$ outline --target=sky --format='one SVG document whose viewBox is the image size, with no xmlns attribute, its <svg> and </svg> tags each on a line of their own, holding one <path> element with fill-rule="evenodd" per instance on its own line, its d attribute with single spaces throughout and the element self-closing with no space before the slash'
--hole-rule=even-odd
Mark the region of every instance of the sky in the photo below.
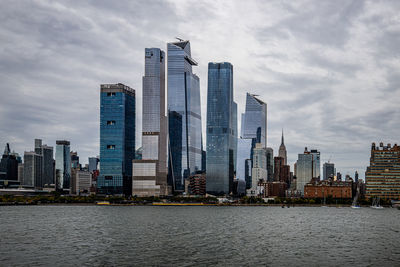
<svg viewBox="0 0 400 267">
<path fill-rule="evenodd" d="M 321 150 L 321 164 L 329 160 L 336 164 L 336 170 L 353 176 L 356 169 L 362 178 L 369 161 L 371 142 L 399 143 L 400 121 L 400 1 L 327 1 L 141 1 L 38 1 L 2 0 L 0 11 L 0 146 L 10 143 L 11 149 L 21 154 L 33 150 L 34 138 L 40 138 L 48 145 L 55 146 L 55 140 L 64 139 L 71 141 L 71 149 L 78 152 L 82 163 L 87 163 L 87 157 L 99 155 L 99 84 L 120 82 L 136 89 L 137 113 L 136 135 L 137 145 L 141 143 L 141 115 L 142 77 L 144 73 L 144 48 L 157 47 L 166 50 L 166 43 L 176 41 L 175 37 L 190 40 L 193 58 L 200 64 L 193 70 L 200 78 L 203 132 L 203 142 L 205 137 L 208 62 L 231 62 L 234 69 L 234 97 L 238 105 L 238 114 L 244 112 L 246 91 L 255 94 L 268 104 L 268 145 L 278 152 L 282 128 L 284 132 L 289 164 L 293 164 L 305 147 Z"/>
</svg>

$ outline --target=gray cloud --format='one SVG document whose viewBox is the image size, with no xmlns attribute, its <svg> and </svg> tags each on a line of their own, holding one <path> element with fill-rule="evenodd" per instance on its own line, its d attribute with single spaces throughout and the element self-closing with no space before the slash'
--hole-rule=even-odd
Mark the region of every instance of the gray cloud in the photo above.
<svg viewBox="0 0 400 267">
<path fill-rule="evenodd" d="M 230 61 L 234 66 L 235 98 L 239 106 L 239 113 L 244 111 L 246 91 L 255 93 L 268 103 L 268 142 L 276 151 L 279 145 L 281 128 L 285 128 L 285 137 L 290 164 L 294 162 L 305 146 L 321 149 L 322 160 L 332 159 L 340 172 L 352 174 L 356 169 L 362 175 L 368 163 L 370 143 L 374 141 L 397 142 L 400 116 L 397 102 L 400 98 L 399 51 L 400 22 L 397 15 L 400 5 L 398 1 L 267 1 L 223 1 L 95 1 L 3 1 L 0 13 L 0 88 L 2 95 L 0 99 L 0 144 L 11 143 L 12 148 L 21 153 L 33 149 L 33 138 L 43 138 L 45 143 L 55 146 L 55 139 L 70 139 L 73 150 L 77 150 L 85 163 L 87 156 L 98 155 L 99 131 L 99 84 L 122 82 L 137 90 L 137 139 L 140 139 L 141 121 L 141 82 L 144 66 L 144 47 L 166 48 L 166 42 L 173 41 L 175 36 L 191 40 L 193 57 L 201 64 L 193 70 L 200 76 L 202 103 L 203 127 L 206 122 L 207 66 L 208 61 Z"/>
</svg>

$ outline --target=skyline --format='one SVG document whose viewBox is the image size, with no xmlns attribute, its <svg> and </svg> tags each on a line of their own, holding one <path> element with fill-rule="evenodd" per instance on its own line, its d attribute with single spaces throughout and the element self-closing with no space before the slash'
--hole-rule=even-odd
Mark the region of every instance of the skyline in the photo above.
<svg viewBox="0 0 400 267">
<path fill-rule="evenodd" d="M 216 8 L 210 3 L 186 3 L 152 2 L 141 5 L 128 2 L 115 4 L 97 2 L 93 5 L 74 3 L 75 7 L 46 2 L 10 3 L 0 11 L 2 18 L 0 63 L 3 96 L 0 100 L 1 144 L 10 143 L 11 149 L 21 154 L 31 150 L 33 139 L 39 138 L 49 145 L 55 147 L 55 141 L 63 139 L 71 141 L 71 151 L 77 151 L 83 160 L 99 154 L 99 100 L 98 89 L 100 84 L 121 82 L 136 90 L 137 96 L 136 132 L 137 148 L 141 145 L 141 121 L 142 77 L 144 73 L 143 51 L 147 47 L 157 47 L 167 51 L 166 42 L 173 42 L 175 36 L 190 40 L 193 56 L 199 63 L 194 72 L 200 77 L 202 117 L 206 119 L 207 93 L 207 62 L 231 62 L 235 69 L 234 82 L 234 101 L 238 103 L 238 114 L 244 113 L 246 92 L 256 94 L 268 104 L 268 145 L 278 152 L 282 127 L 285 132 L 285 143 L 288 154 L 288 161 L 291 166 L 305 147 L 321 150 L 321 165 L 330 158 L 339 172 L 352 175 L 358 170 L 362 179 L 369 161 L 371 142 L 396 143 L 400 113 L 396 105 L 399 98 L 399 73 L 394 70 L 400 66 L 398 49 L 399 40 L 396 34 L 400 29 L 400 21 L 395 15 L 399 3 L 387 1 L 393 5 L 388 7 L 372 2 L 351 2 L 319 3 L 303 11 L 298 1 L 292 5 L 273 2 L 263 6 L 259 2 L 218 4 Z M 203 148 L 206 144 L 205 131 L 206 120 L 202 120 Z M 32 10 L 30 14 L 17 15 L 27 9 Z M 190 10 L 194 4 L 200 12 Z M 155 13 L 152 17 L 148 16 L 149 9 Z M 242 124 L 238 115 L 238 125 Z"/>
</svg>

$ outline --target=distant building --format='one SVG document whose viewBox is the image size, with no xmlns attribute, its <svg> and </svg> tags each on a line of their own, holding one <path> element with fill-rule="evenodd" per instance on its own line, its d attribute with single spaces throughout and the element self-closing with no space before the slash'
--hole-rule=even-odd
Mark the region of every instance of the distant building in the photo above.
<svg viewBox="0 0 400 267">
<path fill-rule="evenodd" d="M 238 197 L 245 196 L 246 194 L 246 182 L 244 180 L 238 179 L 234 179 L 233 186 L 233 195 Z"/>
<path fill-rule="evenodd" d="M 371 148 L 370 166 L 368 166 L 365 174 L 366 184 L 366 198 L 379 197 L 383 199 L 387 199 L 400 200 L 400 147 L 396 144 L 392 147 L 390 143 L 385 146 L 381 142 L 378 148 L 373 142 Z"/>
<path fill-rule="evenodd" d="M 313 155 L 313 178 L 317 178 L 320 179 L 320 153 L 319 151 L 315 149 L 311 149 L 310 153 Z"/>
<path fill-rule="evenodd" d="M 92 171 L 98 170 L 98 168 L 99 158 L 97 157 L 89 157 L 88 160 L 89 164 L 88 169 L 89 172 L 94 172 Z"/>
<path fill-rule="evenodd" d="M 274 181 L 281 181 L 282 179 L 283 166 L 285 165 L 284 163 L 285 159 L 284 158 L 279 156 L 280 157 L 274 157 Z"/>
<path fill-rule="evenodd" d="M 299 191 L 303 194 L 304 192 L 304 187 L 313 177 L 313 155 L 307 151 L 307 147 L 304 153 L 302 154 L 298 154 L 298 159 L 296 163 L 296 184 L 297 182 L 296 189 Z"/>
<path fill-rule="evenodd" d="M 70 190 L 71 184 L 71 167 L 70 146 L 70 142 L 65 140 L 57 140 L 56 143 L 56 164 L 55 166 L 57 171 L 55 173 L 59 175 L 56 178 L 56 188 L 62 190 Z M 26 166 L 25 169 L 26 171 Z"/>
<path fill-rule="evenodd" d="M 71 168 L 77 169 L 76 168 L 80 169 L 81 168 L 79 160 L 79 157 L 77 152 L 72 151 L 70 152 L 71 162 Z"/>
<path fill-rule="evenodd" d="M 88 171 L 84 171 L 77 168 L 71 170 L 71 179 L 72 183 L 71 190 L 71 194 L 81 195 L 82 194 L 87 194 L 90 192 L 91 184 L 91 178 L 92 180 L 91 173 Z"/>
<path fill-rule="evenodd" d="M 269 147 L 266 148 L 267 171 L 267 175 L 268 179 L 267 180 L 271 182 L 274 180 L 274 162 L 273 149 Z"/>
<path fill-rule="evenodd" d="M 275 181 L 271 182 L 260 182 L 259 185 L 262 189 L 261 191 L 262 193 L 262 197 L 284 197 L 286 196 L 286 192 L 288 188 L 287 183 L 285 182 L 278 181 Z"/>
<path fill-rule="evenodd" d="M 10 148 L 9 144 L 7 143 L 2 157 L 0 163 L 0 180 L 10 180 L 17 181 L 18 179 L 18 163 L 19 163 L 15 155 L 12 154 Z"/>
<path fill-rule="evenodd" d="M 41 187 L 43 183 L 42 180 L 43 175 L 42 174 L 42 161 L 43 157 L 33 151 L 31 152 L 25 152 L 24 155 L 24 171 L 23 180 L 21 184 L 24 186 L 33 187 Z"/>
<path fill-rule="evenodd" d="M 234 113 L 236 112 L 236 106 L 233 100 L 233 66 L 227 62 L 221 63 L 209 63 L 208 66 L 207 123 L 207 151 L 206 166 L 207 172 L 206 176 L 207 180 L 207 193 L 219 195 L 224 194 L 230 194 L 233 190 L 233 185 L 235 161 L 235 154 L 237 147 L 237 133 L 234 131 L 238 123 L 233 120 L 237 117 Z"/>
<path fill-rule="evenodd" d="M 283 158 L 283 165 L 287 165 L 287 153 L 286 148 L 284 144 L 284 140 L 283 129 L 282 130 L 281 145 L 280 144 L 279 151 L 279 157 Z"/>
<path fill-rule="evenodd" d="M 200 81 L 198 76 L 193 73 L 192 67 L 198 65 L 191 55 L 190 41 L 180 41 L 167 44 L 168 54 L 168 80 L 167 78 L 168 88 L 167 92 L 168 98 L 168 102 L 169 138 L 169 177 L 168 181 L 175 191 L 180 192 L 184 191 L 184 180 L 202 168 L 202 131 L 200 95 Z"/>
<path fill-rule="evenodd" d="M 168 195 L 168 191 L 167 178 L 167 119 L 165 115 L 165 52 L 157 48 L 145 48 L 145 75 L 143 76 L 142 121 L 142 158 L 133 160 L 133 171 L 132 194 L 137 196 Z"/>
<path fill-rule="evenodd" d="M 247 191 L 247 195 L 252 196 L 256 196 L 260 194 L 259 181 L 263 182 L 267 181 L 267 160 L 266 155 L 267 155 L 265 146 L 264 148 L 261 143 L 257 143 L 254 149 L 253 150 L 253 156 L 252 161 L 253 165 L 252 172 L 252 184 L 251 188 Z"/>
<path fill-rule="evenodd" d="M 352 199 L 352 182 L 332 181 L 332 179 L 320 181 L 314 180 L 311 182 L 306 184 L 304 188 L 304 198 L 326 198 L 331 197 L 335 199 Z"/>
<path fill-rule="evenodd" d="M 333 179 L 335 175 L 335 170 L 334 163 L 331 163 L 327 162 L 323 164 L 323 180 L 328 180 L 329 178 Z"/>
<path fill-rule="evenodd" d="M 40 187 L 44 187 L 46 185 L 55 184 L 55 179 L 54 160 L 53 147 L 45 145 L 42 144 L 42 140 L 40 139 L 35 139 L 34 144 L 35 142 L 35 153 L 41 155 L 42 157 L 42 176 L 41 183 Z"/>
<path fill-rule="evenodd" d="M 100 90 L 100 174 L 97 181 L 98 192 L 101 194 L 114 195 L 131 195 L 132 187 L 132 161 L 135 156 L 135 115 L 135 90 L 123 84 L 119 83 L 117 84 L 102 84 Z"/>
<path fill-rule="evenodd" d="M 355 179 L 356 184 L 357 183 L 359 179 L 359 175 L 357 171 L 355 171 L 355 177 L 354 175 Z"/>
<path fill-rule="evenodd" d="M 190 194 L 195 195 L 205 195 L 206 193 L 206 174 L 202 172 L 199 172 L 195 174 L 190 176 L 189 181 L 189 190 Z"/>
<path fill-rule="evenodd" d="M 335 180 L 341 181 L 342 179 L 342 174 L 339 172 L 338 171 L 336 177 L 338 178 Z"/>
</svg>

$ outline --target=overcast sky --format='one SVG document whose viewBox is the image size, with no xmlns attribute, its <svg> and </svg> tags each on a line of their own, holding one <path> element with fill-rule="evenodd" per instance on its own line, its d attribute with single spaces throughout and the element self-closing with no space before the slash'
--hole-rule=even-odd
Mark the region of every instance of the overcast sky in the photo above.
<svg viewBox="0 0 400 267">
<path fill-rule="evenodd" d="M 340 172 L 353 175 L 357 169 L 363 178 L 369 159 L 371 142 L 400 143 L 400 1 L 189 1 L 30 1 L 2 0 L 0 11 L 0 143 L 2 148 L 8 141 L 14 151 L 22 153 L 33 149 L 33 138 L 42 138 L 44 143 L 54 146 L 57 139 L 71 140 L 71 149 L 78 152 L 84 164 L 88 156 L 99 155 L 99 86 L 103 83 L 123 83 L 135 89 L 137 94 L 137 143 L 140 143 L 142 79 L 144 68 L 144 48 L 156 46 L 166 51 L 166 44 L 178 37 L 191 41 L 192 57 L 200 63 L 193 71 L 200 77 L 202 104 L 203 134 L 206 122 L 207 62 L 229 61 L 234 65 L 234 92 L 240 114 L 245 110 L 245 92 L 257 93 L 268 105 L 268 144 L 277 154 L 282 127 L 285 132 L 285 142 L 288 152 L 288 161 L 292 165 L 305 147 L 319 149 L 321 153 L 321 165 L 330 158 Z"/>
</svg>

